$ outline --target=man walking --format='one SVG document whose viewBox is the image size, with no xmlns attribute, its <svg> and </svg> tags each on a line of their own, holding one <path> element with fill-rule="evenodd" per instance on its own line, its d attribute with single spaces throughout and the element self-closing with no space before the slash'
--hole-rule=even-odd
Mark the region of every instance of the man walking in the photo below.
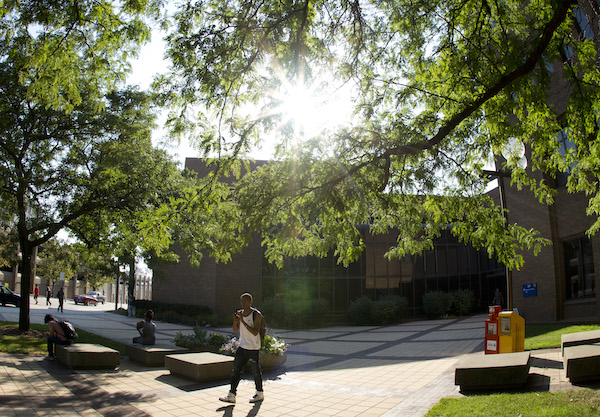
<svg viewBox="0 0 600 417">
<path fill-rule="evenodd" d="M 259 353 L 261 346 L 260 331 L 262 320 L 262 316 L 260 312 L 252 307 L 252 294 L 245 293 L 240 296 L 240 302 L 243 309 L 236 311 L 233 321 L 233 333 L 239 332 L 240 345 L 236 351 L 234 362 L 234 368 L 232 373 L 230 391 L 227 396 L 218 399 L 224 402 L 235 403 L 237 388 L 241 378 L 241 373 L 245 365 L 249 363 L 254 377 L 256 392 L 254 396 L 250 399 L 250 403 L 261 402 L 264 398 L 262 382 L 262 376 L 259 361 Z"/>
<path fill-rule="evenodd" d="M 64 291 L 62 286 L 57 293 L 58 303 L 59 301 L 58 310 L 60 312 L 64 312 L 63 304 L 64 302 Z"/>
<path fill-rule="evenodd" d="M 49 285 L 48 285 L 46 289 L 46 294 L 47 306 L 51 306 L 51 302 L 50 299 L 52 295 L 52 292 Z"/>
</svg>

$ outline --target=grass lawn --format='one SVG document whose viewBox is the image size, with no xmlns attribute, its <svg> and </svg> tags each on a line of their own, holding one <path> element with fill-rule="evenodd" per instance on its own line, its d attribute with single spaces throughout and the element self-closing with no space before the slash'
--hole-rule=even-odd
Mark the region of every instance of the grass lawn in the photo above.
<svg viewBox="0 0 600 417">
<path fill-rule="evenodd" d="M 568 417 L 583 416 L 598 416 L 600 412 L 600 392 L 590 389 L 579 389 L 552 393 L 548 392 L 514 393 L 472 396 L 461 398 L 443 399 L 427 413 L 426 417 L 455 417 L 459 416 L 478 417 L 536 417 L 563 416 Z"/>
<path fill-rule="evenodd" d="M 48 329 L 46 325 L 34 324 L 30 324 L 31 330 L 25 333 L 20 332 L 18 328 L 18 324 L 13 322 L 0 322 L 0 352 L 31 354 L 40 354 L 44 355 L 47 353 L 46 340 L 42 333 Z M 75 343 L 94 343 L 103 345 L 118 350 L 122 355 L 125 354 L 125 345 L 121 343 L 94 334 L 81 329 L 77 328 L 78 337 Z"/>
<path fill-rule="evenodd" d="M 561 335 L 571 333 L 587 331 L 600 329 L 600 325 L 575 325 L 553 324 L 546 325 L 525 325 L 525 350 L 531 350 L 552 348 L 561 347 Z"/>
</svg>

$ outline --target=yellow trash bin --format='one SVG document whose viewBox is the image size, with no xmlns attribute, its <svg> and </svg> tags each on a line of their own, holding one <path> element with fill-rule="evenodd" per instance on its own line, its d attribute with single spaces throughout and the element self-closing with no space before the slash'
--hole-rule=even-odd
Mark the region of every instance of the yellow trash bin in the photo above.
<svg viewBox="0 0 600 417">
<path fill-rule="evenodd" d="M 501 353 L 524 352 L 524 344 L 525 322 L 523 317 L 513 311 L 503 311 L 498 314 L 499 340 L 499 345 L 498 352 Z"/>
</svg>

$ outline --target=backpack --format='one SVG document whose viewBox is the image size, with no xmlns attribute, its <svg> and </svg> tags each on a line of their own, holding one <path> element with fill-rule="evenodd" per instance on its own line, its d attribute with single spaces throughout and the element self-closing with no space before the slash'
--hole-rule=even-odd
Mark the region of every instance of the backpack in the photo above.
<svg viewBox="0 0 600 417">
<path fill-rule="evenodd" d="M 257 312 L 262 315 L 261 325 L 260 328 L 260 332 L 259 330 L 260 335 L 261 347 L 265 346 L 264 345 L 266 332 L 267 325 L 266 327 L 266 321 L 263 314 L 258 311 L 258 310 L 253 308 L 253 321 L 255 320 Z"/>
<path fill-rule="evenodd" d="M 66 321 L 60 321 L 59 323 L 63 331 L 64 335 L 66 339 L 71 340 L 78 338 L 78 335 L 75 329 L 72 325 L 72 324 Z"/>
</svg>

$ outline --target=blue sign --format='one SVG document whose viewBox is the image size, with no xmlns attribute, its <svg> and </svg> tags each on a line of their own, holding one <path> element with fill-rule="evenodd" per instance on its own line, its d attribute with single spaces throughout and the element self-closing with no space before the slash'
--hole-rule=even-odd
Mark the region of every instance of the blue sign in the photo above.
<svg viewBox="0 0 600 417">
<path fill-rule="evenodd" d="M 531 283 L 529 284 L 524 284 L 522 288 L 523 297 L 528 297 L 537 296 L 537 283 Z"/>
</svg>

